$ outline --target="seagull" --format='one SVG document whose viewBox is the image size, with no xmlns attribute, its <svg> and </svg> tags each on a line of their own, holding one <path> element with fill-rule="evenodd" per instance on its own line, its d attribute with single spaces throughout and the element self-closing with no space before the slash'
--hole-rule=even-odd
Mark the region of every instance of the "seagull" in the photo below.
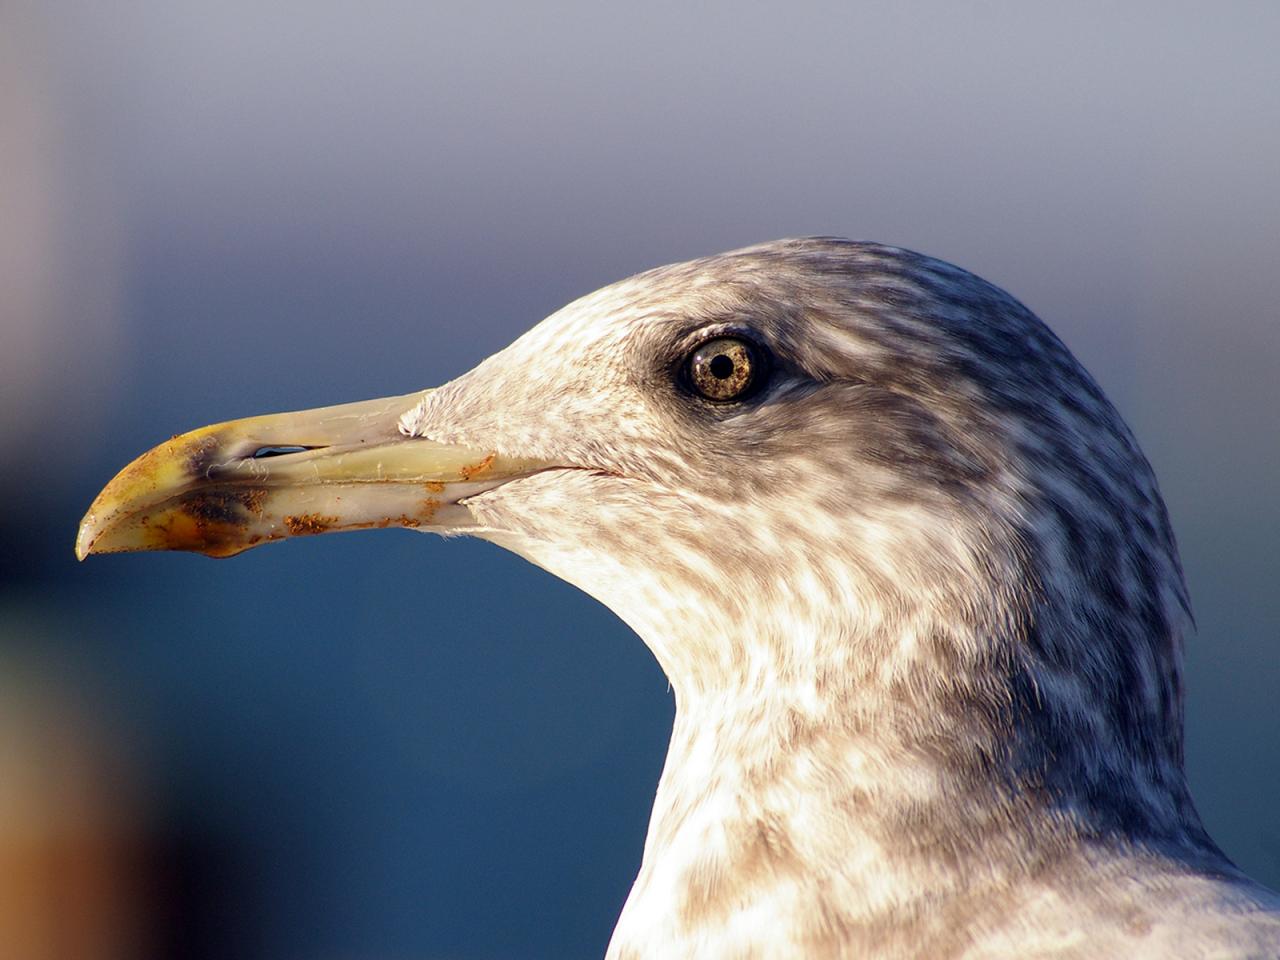
<svg viewBox="0 0 1280 960">
<path fill-rule="evenodd" d="M 126 466 L 94 501 L 78 533 L 77 555 L 172 548 L 225 557 L 271 540 L 350 529 L 392 527 L 484 538 L 526 558 L 605 603 L 639 634 L 668 676 L 678 708 L 639 871 L 608 948 L 607 958 L 1249 958 L 1280 957 L 1280 897 L 1246 877 L 1206 835 L 1184 779 L 1181 647 L 1193 621 L 1171 527 L 1152 470 L 1113 405 L 1059 339 L 1011 295 L 958 267 L 895 247 L 828 237 L 778 241 L 644 272 L 574 301 L 450 384 L 410 395 L 216 424 L 172 438 Z"/>
</svg>

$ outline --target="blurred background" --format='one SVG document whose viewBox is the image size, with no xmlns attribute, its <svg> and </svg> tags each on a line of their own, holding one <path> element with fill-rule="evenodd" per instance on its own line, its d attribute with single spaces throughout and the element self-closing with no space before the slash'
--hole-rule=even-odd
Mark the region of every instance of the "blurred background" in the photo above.
<svg viewBox="0 0 1280 960">
<path fill-rule="evenodd" d="M 1280 587 L 1280 187 L 1280 7 L 1272 3 L 835 3 L 763 7 L 732 3 L 546 4 L 3 1 L 0 5 L 0 881 L 0 939 L 6 960 L 553 958 L 600 956 L 636 869 L 673 709 L 665 681 L 642 645 L 609 612 L 537 569 L 482 543 L 439 541 L 399 531 L 288 542 L 224 563 L 186 555 L 138 555 L 75 564 L 72 537 L 89 500 L 125 461 L 170 434 L 215 420 L 406 392 L 454 377 L 571 298 L 646 267 L 782 236 L 827 233 L 894 242 L 956 262 L 1009 289 L 1052 325 L 1094 373 L 1135 429 L 1159 475 L 1179 537 L 1201 631 L 1188 650 L 1188 765 L 1210 832 L 1254 876 L 1280 886 Z"/>
</svg>

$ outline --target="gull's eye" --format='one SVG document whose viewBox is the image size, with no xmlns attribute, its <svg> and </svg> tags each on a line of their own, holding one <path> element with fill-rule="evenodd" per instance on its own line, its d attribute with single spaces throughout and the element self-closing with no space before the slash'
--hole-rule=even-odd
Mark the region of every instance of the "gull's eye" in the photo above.
<svg viewBox="0 0 1280 960">
<path fill-rule="evenodd" d="M 740 399 L 753 389 L 763 379 L 762 359 L 757 348 L 748 341 L 734 337 L 722 337 L 707 341 L 695 349 L 688 359 L 688 374 L 693 387 L 705 398 L 716 401 L 730 401 Z"/>
</svg>

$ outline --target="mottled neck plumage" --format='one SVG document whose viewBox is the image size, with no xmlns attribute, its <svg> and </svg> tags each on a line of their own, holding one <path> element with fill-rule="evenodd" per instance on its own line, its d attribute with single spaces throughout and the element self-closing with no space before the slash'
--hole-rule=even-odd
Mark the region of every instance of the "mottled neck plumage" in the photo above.
<svg viewBox="0 0 1280 960">
<path fill-rule="evenodd" d="M 1027 659 L 963 660 L 955 651 L 974 647 L 941 628 L 932 633 L 860 638 L 837 634 L 800 645 L 821 652 L 785 678 L 708 690 L 677 685 L 677 718 L 648 833 L 642 868 L 614 937 L 610 956 L 945 956 L 954 950 L 956 930 L 978 922 L 998 923 L 1010 900 L 1048 874 L 1077 872 L 1086 849 L 1103 858 L 1122 848 L 1168 847 L 1229 869 L 1201 829 L 1182 782 L 1157 784 L 1089 757 L 1090 729 L 1063 732 L 1064 712 L 1046 707 Z M 909 650 L 915 655 L 890 667 L 867 656 L 868 649 Z M 988 640 L 982 650 L 1026 649 L 1026 635 Z M 761 651 L 771 647 L 755 632 L 742 641 Z"/>
</svg>

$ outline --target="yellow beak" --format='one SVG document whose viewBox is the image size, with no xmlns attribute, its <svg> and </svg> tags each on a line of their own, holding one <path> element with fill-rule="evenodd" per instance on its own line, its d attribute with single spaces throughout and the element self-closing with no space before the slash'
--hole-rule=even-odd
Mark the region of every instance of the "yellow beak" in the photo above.
<svg viewBox="0 0 1280 960">
<path fill-rule="evenodd" d="M 468 523 L 471 514 L 459 502 L 504 482 L 552 466 L 541 461 L 501 457 L 494 453 L 404 436 L 398 429 L 399 417 L 422 398 L 418 394 L 238 420 L 205 427 L 175 437 L 145 453 L 121 470 L 96 498 L 81 523 L 75 547 L 79 560 L 96 553 L 150 550 L 187 550 L 217 557 L 230 556 L 263 543 L 294 536 L 390 526 L 442 530 Z"/>
</svg>

